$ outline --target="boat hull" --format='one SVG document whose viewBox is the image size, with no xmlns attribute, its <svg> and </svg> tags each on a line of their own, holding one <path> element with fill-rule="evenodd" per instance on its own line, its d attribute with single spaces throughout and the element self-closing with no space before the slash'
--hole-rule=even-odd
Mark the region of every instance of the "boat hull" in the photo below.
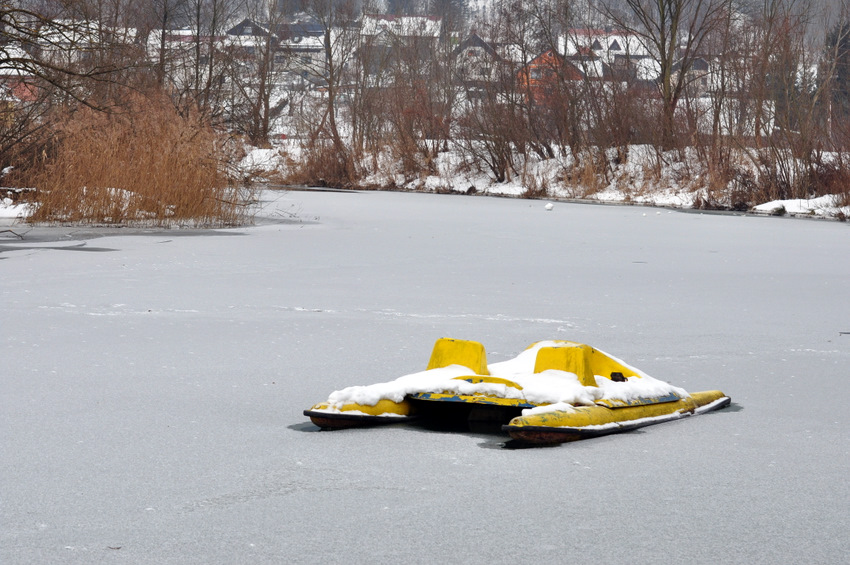
<svg viewBox="0 0 850 565">
<path fill-rule="evenodd" d="M 729 405 L 732 400 L 719 391 L 706 391 L 692 394 L 688 397 L 676 401 L 612 408 L 600 405 L 575 407 L 572 411 L 555 411 L 517 417 L 501 428 L 514 439 L 526 443 L 548 444 L 568 442 L 632 430 L 722 408 Z"/>
<path fill-rule="evenodd" d="M 383 399 L 374 405 L 348 404 L 335 409 L 327 403 L 322 403 L 315 405 L 310 409 L 304 411 L 304 415 L 308 416 L 314 424 L 323 429 L 329 430 L 368 427 L 407 422 L 416 419 L 409 401 L 396 402 L 389 400 Z"/>
<path fill-rule="evenodd" d="M 536 342 L 512 360 L 488 366 L 484 346 L 479 342 L 442 338 L 436 342 L 426 370 L 399 378 L 392 382 L 362 387 L 352 387 L 333 393 L 328 401 L 303 412 L 314 424 L 325 430 L 380 426 L 415 420 L 427 427 L 506 433 L 516 440 L 533 444 L 560 443 L 630 430 L 724 407 L 731 400 L 718 390 L 691 394 L 656 380 L 606 353 L 577 342 L 558 340 Z M 373 405 L 357 404 L 374 398 L 380 399 Z M 593 391 L 579 392 L 577 385 Z"/>
</svg>

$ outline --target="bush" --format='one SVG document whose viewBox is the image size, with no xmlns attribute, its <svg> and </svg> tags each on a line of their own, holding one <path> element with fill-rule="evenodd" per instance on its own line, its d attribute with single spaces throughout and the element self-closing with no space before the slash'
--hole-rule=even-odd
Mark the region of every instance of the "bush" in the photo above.
<svg viewBox="0 0 850 565">
<path fill-rule="evenodd" d="M 234 225 L 246 221 L 246 209 L 227 172 L 231 159 L 225 139 L 196 115 L 181 116 L 165 98 L 148 98 L 136 95 L 128 102 L 124 111 L 107 113 L 85 108 L 78 109 L 59 119 L 51 141 L 17 182 L 37 188 L 37 210 L 31 218 L 33 222 L 172 226 L 177 225 L 208 226 Z"/>
<path fill-rule="evenodd" d="M 349 153 L 343 149 L 336 146 L 329 140 L 320 140 L 302 148 L 300 163 L 296 165 L 291 173 L 285 180 L 290 183 L 339 188 L 351 188 L 354 184 L 357 176 L 354 170 L 354 164 Z"/>
</svg>

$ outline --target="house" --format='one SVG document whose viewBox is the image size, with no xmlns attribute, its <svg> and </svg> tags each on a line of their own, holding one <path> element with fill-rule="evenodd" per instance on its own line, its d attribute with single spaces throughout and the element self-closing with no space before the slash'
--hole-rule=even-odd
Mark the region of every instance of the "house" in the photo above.
<svg viewBox="0 0 850 565">
<path fill-rule="evenodd" d="M 660 74 L 660 66 L 645 45 L 637 35 L 622 31 L 607 29 L 572 29 L 559 39 L 559 50 L 567 57 L 582 57 L 597 61 L 597 78 L 606 80 L 624 82 L 639 86 L 649 86 L 655 84 Z M 608 69 L 601 69 L 602 64 Z"/>
<path fill-rule="evenodd" d="M 660 64 L 654 57 L 647 55 L 637 55 L 615 54 L 613 61 L 610 65 L 613 75 L 613 80 L 629 84 L 634 87 L 643 88 L 649 88 L 655 86 L 661 74 Z"/>
<path fill-rule="evenodd" d="M 581 79 L 587 81 L 611 81 L 616 79 L 614 70 L 611 65 L 592 52 L 571 55 L 563 57 L 565 62 L 571 65 L 581 74 Z"/>
<path fill-rule="evenodd" d="M 94 57 L 95 53 L 114 53 L 115 47 L 136 45 L 138 41 L 138 31 L 134 28 L 127 28 L 107 26 L 96 20 L 82 20 L 60 19 L 45 23 L 39 30 L 36 44 L 42 60 L 57 66 L 68 66 L 86 62 Z"/>
<path fill-rule="evenodd" d="M 581 81 L 586 79 L 587 75 L 572 61 L 550 49 L 534 58 L 517 72 L 517 83 L 521 91 L 538 104 L 550 103 L 556 92 L 568 81 Z"/>
<path fill-rule="evenodd" d="M 495 46 L 485 41 L 473 32 L 453 50 L 452 55 L 455 61 L 455 69 L 457 80 L 467 86 L 482 87 L 497 81 L 500 75 L 500 70 L 506 62 L 498 53 Z"/>
<path fill-rule="evenodd" d="M 712 74 L 712 66 L 706 57 L 695 57 L 690 60 L 689 66 L 685 73 L 684 79 L 688 93 L 693 97 L 699 97 L 707 94 L 714 89 L 713 82 L 717 79 Z M 683 59 L 674 64 L 672 71 L 674 81 L 678 81 L 682 71 Z"/>
<path fill-rule="evenodd" d="M 592 53 L 608 64 L 612 64 L 616 57 L 645 57 L 651 54 L 637 35 L 626 32 L 609 29 L 572 29 L 559 38 L 559 51 L 566 56 Z"/>
<path fill-rule="evenodd" d="M 249 18 L 245 18 L 225 32 L 224 42 L 235 56 L 247 60 L 255 56 L 263 50 L 267 43 L 271 40 L 273 50 L 277 43 L 277 39 L 274 33 L 272 33 L 268 27 Z"/>
<path fill-rule="evenodd" d="M 322 74 L 315 71 L 322 69 L 325 64 L 326 55 L 325 36 L 325 28 L 316 22 L 299 20 L 278 26 L 276 32 L 279 42 L 275 57 L 275 64 L 284 65 L 286 69 L 303 77 L 311 74 Z M 337 35 L 335 29 L 331 35 L 333 40 Z"/>
<path fill-rule="evenodd" d="M 154 29 L 149 32 L 145 45 L 148 58 L 155 61 L 163 57 L 171 59 L 182 54 L 186 54 L 193 51 L 193 46 L 197 41 L 198 38 L 193 30 L 186 28 L 178 29 Z M 201 37 L 201 45 L 208 45 L 207 38 Z"/>
<path fill-rule="evenodd" d="M 261 23 L 247 17 L 228 30 L 226 34 L 233 51 L 246 60 L 257 55 L 271 41 L 274 70 L 293 74 L 304 78 L 308 75 L 316 74 L 320 76 L 325 57 L 325 29 L 316 22 L 299 20 L 282 22 L 275 24 Z"/>
<path fill-rule="evenodd" d="M 157 71 L 175 87 L 180 90 L 191 90 L 201 88 L 207 84 L 221 87 L 225 81 L 225 62 L 228 58 L 222 53 L 228 48 L 225 36 L 217 35 L 198 35 L 194 30 L 187 28 L 178 29 L 154 29 L 149 32 L 145 45 L 147 56 Z"/>
<path fill-rule="evenodd" d="M 402 63 L 406 64 L 408 70 L 417 69 L 422 76 L 427 75 L 435 51 L 439 43 L 442 31 L 442 21 L 439 17 L 421 16 L 364 15 L 361 23 L 358 56 L 367 74 L 375 76 L 385 73 L 394 67 Z"/>
<path fill-rule="evenodd" d="M 39 90 L 37 78 L 33 73 L 34 64 L 31 55 L 21 47 L 11 44 L 1 46 L 2 56 L 2 63 L 0 63 L 0 99 L 3 103 L 3 116 L 8 118 L 7 111 L 16 107 L 22 103 L 34 101 L 38 98 Z"/>
<path fill-rule="evenodd" d="M 400 43 L 422 43 L 433 47 L 439 39 L 442 31 L 442 19 L 434 16 L 400 16 L 373 14 L 363 16 L 360 33 L 363 40 L 375 44 L 394 45 Z"/>
<path fill-rule="evenodd" d="M 584 79 L 584 74 L 563 56 L 550 49 L 536 57 L 520 70 L 519 79 L 520 84 L 535 88 L 546 86 L 560 77 L 566 80 L 580 80 Z"/>
</svg>

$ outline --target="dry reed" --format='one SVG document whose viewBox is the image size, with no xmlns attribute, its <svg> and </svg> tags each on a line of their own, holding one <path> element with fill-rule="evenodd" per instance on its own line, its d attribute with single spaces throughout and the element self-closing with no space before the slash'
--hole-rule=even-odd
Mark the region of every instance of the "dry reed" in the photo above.
<svg viewBox="0 0 850 565">
<path fill-rule="evenodd" d="M 31 222 L 172 226 L 176 225 L 205 226 L 234 225 L 245 221 L 246 210 L 240 200 L 239 189 L 234 187 L 227 175 L 227 149 L 222 137 L 195 115 L 180 116 L 167 100 L 138 97 L 133 99 L 125 112 L 104 113 L 85 108 L 76 111 L 58 122 L 53 141 L 29 173 L 28 183 L 38 189 L 38 206 Z"/>
<path fill-rule="evenodd" d="M 330 140 L 317 140 L 313 142 L 305 141 L 301 153 L 301 159 L 291 170 L 290 174 L 285 178 L 285 182 L 315 186 L 326 186 L 338 188 L 349 188 L 353 186 L 358 176 L 355 171 L 355 166 L 352 156 L 343 148 L 337 148 Z"/>
</svg>

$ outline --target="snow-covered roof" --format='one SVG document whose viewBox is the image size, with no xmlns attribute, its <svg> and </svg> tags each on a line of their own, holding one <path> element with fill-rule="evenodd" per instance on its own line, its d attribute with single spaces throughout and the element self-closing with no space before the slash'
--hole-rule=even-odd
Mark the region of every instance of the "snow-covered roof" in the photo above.
<svg viewBox="0 0 850 565">
<path fill-rule="evenodd" d="M 318 23 L 311 21 L 292 21 L 275 26 L 259 22 L 246 18 L 228 30 L 227 35 L 230 43 L 242 47 L 248 47 L 263 44 L 270 35 L 277 39 L 279 47 L 294 50 L 313 50 L 322 48 L 324 44 L 324 28 Z"/>
<path fill-rule="evenodd" d="M 657 80 L 660 74 L 660 64 L 653 58 L 646 56 L 639 57 L 630 57 L 629 61 L 636 72 L 636 79 L 644 81 L 652 81 Z"/>
<path fill-rule="evenodd" d="M 501 58 L 512 63 L 523 64 L 527 62 L 527 52 L 520 45 L 514 44 L 500 44 L 496 46 L 496 51 Z"/>
<path fill-rule="evenodd" d="M 129 27 L 115 27 L 102 24 L 96 20 L 83 20 L 57 19 L 44 25 L 39 31 L 37 42 L 43 46 L 62 46 L 81 45 L 89 43 L 95 43 L 107 37 L 114 41 L 120 41 L 126 43 L 133 43 L 138 38 L 138 29 Z"/>
<path fill-rule="evenodd" d="M 644 56 L 649 54 L 638 36 L 621 31 L 613 31 L 597 29 L 572 29 L 559 39 L 559 44 L 561 52 L 566 55 L 571 55 L 591 51 L 607 60 L 617 54 L 628 54 L 632 56 Z"/>
<path fill-rule="evenodd" d="M 472 33 L 465 39 L 454 49 L 453 54 L 456 56 L 463 52 L 474 49 L 480 49 L 488 54 L 493 58 L 498 59 L 500 58 L 499 54 L 495 51 L 494 45 L 484 40 L 475 33 Z"/>
<path fill-rule="evenodd" d="M 27 63 L 32 60 L 31 55 L 19 46 L 12 44 L 0 45 L 0 76 L 9 77 L 26 77 L 32 75 Z"/>
<path fill-rule="evenodd" d="M 365 15 L 362 20 L 361 35 L 366 36 L 375 36 L 385 32 L 400 37 L 415 37 L 438 38 L 440 34 L 442 22 L 441 18 L 430 16 L 402 16 L 380 15 Z"/>
</svg>

